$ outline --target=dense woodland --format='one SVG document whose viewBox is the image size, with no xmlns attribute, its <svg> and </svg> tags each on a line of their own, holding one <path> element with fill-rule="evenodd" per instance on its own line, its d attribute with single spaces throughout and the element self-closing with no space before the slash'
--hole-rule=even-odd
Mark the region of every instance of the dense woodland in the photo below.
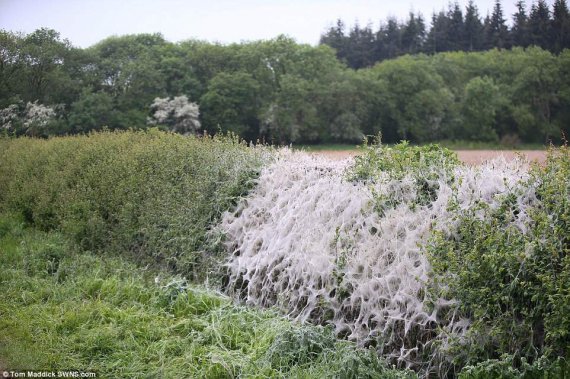
<svg viewBox="0 0 570 379">
<path fill-rule="evenodd" d="M 569 44 L 569 12 L 565 1 L 557 0 L 551 11 L 542 0 L 532 6 L 527 17 L 523 2 L 510 30 L 506 25 L 499 1 L 492 15 L 482 21 L 471 2 L 464 15 L 457 5 L 434 16 L 428 32 L 421 16 L 412 14 L 404 24 L 391 19 L 376 32 L 355 26 L 346 35 L 341 22 L 323 35 L 320 46 L 301 45 L 285 35 L 269 40 L 227 45 L 194 40 L 171 44 L 159 34 L 145 34 L 110 37 L 86 49 L 77 48 L 53 30 L 43 28 L 27 35 L 0 30 L 0 126 L 5 134 L 42 136 L 84 133 L 102 129 L 141 129 L 153 125 L 181 132 L 208 132 L 231 131 L 248 140 L 287 143 L 360 142 L 364 136 L 381 134 L 386 143 L 404 139 L 417 143 L 444 140 L 499 142 L 507 144 L 557 142 L 570 132 L 570 50 L 564 50 Z M 477 25 L 477 33 L 471 33 L 472 25 Z"/>
<path fill-rule="evenodd" d="M 422 14 L 410 13 L 406 21 L 402 23 L 395 18 L 389 18 L 380 24 L 378 30 L 373 30 L 371 23 L 363 27 L 357 24 L 347 30 L 344 22 L 340 19 L 321 36 L 321 44 L 326 44 L 336 49 L 338 58 L 354 69 L 369 67 L 380 61 L 408 54 L 424 53 L 429 54 L 452 51 L 483 51 L 495 48 L 506 49 L 513 47 L 527 47 L 533 45 L 557 54 L 566 48 L 570 48 L 570 14 L 565 0 L 555 0 L 551 10 L 545 0 L 534 1 L 529 9 L 524 0 L 516 1 L 516 13 L 512 15 L 511 26 L 507 25 L 507 17 L 500 1 L 496 0 L 492 13 L 482 18 L 476 5 L 470 0 L 463 11 L 457 2 L 450 2 L 447 10 L 432 14 L 429 28 Z"/>
</svg>

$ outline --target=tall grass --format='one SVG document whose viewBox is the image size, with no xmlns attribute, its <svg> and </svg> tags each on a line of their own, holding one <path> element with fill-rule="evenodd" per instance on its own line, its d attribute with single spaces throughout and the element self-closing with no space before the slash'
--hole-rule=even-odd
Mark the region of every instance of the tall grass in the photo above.
<svg viewBox="0 0 570 379">
<path fill-rule="evenodd" d="M 138 258 L 150 258 L 187 275 L 195 277 L 204 272 L 201 265 L 209 260 L 205 247 L 209 242 L 207 236 L 210 225 L 241 196 L 251 188 L 268 151 L 262 148 L 249 148 L 233 137 L 186 137 L 154 131 L 144 132 L 107 132 L 75 137 L 56 138 L 45 140 L 23 138 L 0 140 L 0 208 L 6 211 L 22 213 L 27 221 L 44 230 L 57 229 L 70 236 L 84 249 L 128 251 Z"/>
<path fill-rule="evenodd" d="M 261 311 L 234 305 L 229 298 L 184 281 L 165 272 L 141 267 L 121 257 L 81 252 L 60 232 L 46 232 L 24 227 L 23 221 L 17 218 L 0 215 L 0 342 L 0 358 L 8 370 L 76 370 L 96 372 L 100 378 L 237 378 L 414 378 L 411 372 L 391 370 L 373 351 L 360 349 L 348 342 L 335 340 L 332 330 L 322 327 L 294 324 L 271 310 Z"/>
</svg>

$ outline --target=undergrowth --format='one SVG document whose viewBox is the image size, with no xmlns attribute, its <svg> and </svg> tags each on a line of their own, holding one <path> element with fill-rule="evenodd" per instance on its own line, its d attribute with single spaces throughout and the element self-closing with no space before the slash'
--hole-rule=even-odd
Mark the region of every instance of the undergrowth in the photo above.
<svg viewBox="0 0 570 379">
<path fill-rule="evenodd" d="M 22 219 L 14 216 L 0 215 L 0 342 L 0 357 L 9 370 L 63 370 L 70 369 L 96 372 L 100 378 L 134 377 L 251 378 L 414 378 L 414 373 L 390 369 L 373 351 L 356 348 L 352 343 L 336 340 L 329 328 L 292 323 L 271 310 L 261 311 L 234 305 L 229 298 L 186 282 L 165 272 L 141 267 L 120 257 L 79 251 L 76 245 L 59 232 L 47 232 L 25 227 Z"/>
</svg>

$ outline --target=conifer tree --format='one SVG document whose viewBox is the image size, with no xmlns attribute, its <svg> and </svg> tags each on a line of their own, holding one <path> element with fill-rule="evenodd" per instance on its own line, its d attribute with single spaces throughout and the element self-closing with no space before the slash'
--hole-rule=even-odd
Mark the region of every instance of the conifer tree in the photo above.
<svg viewBox="0 0 570 379">
<path fill-rule="evenodd" d="M 345 27 L 344 23 L 341 19 L 337 19 L 336 24 L 328 29 L 327 32 L 320 37 L 320 44 L 325 44 L 335 49 L 336 51 L 337 58 L 342 61 L 346 61 L 347 55 L 347 49 L 348 39 L 345 35 Z"/>
<path fill-rule="evenodd" d="M 463 50 L 470 51 L 474 51 L 481 50 L 482 46 L 483 38 L 483 26 L 481 20 L 479 16 L 477 7 L 472 0 L 470 0 L 466 8 L 464 27 L 465 32 L 464 37 Z"/>
<path fill-rule="evenodd" d="M 570 14 L 565 0 L 555 0 L 553 7 L 553 19 L 551 24 L 552 40 L 552 50 L 557 53 L 566 48 L 570 48 Z"/>
<path fill-rule="evenodd" d="M 506 21 L 503 14 L 503 9 L 500 0 L 496 0 L 494 7 L 493 12 L 490 18 L 487 30 L 487 42 L 490 47 L 495 47 L 501 49 L 510 47 L 508 29 L 505 23 Z"/>
<path fill-rule="evenodd" d="M 550 38 L 551 33 L 550 28 L 551 24 L 550 13 L 548 6 L 544 0 L 538 0 L 538 3 L 532 5 L 529 20 L 529 24 L 531 44 L 542 47 L 544 49 L 551 49 L 552 45 Z"/>
<path fill-rule="evenodd" d="M 448 49 L 452 51 L 457 51 L 462 50 L 464 43 L 465 26 L 464 23 L 462 10 L 456 1 L 453 5 L 450 3 L 447 17 L 449 21 L 449 27 L 447 28 L 449 45 Z"/>
<path fill-rule="evenodd" d="M 413 12 L 409 12 L 409 17 L 406 23 L 403 28 L 402 35 L 402 50 L 406 53 L 414 54 L 420 52 L 425 38 L 425 25 L 422 17 L 419 13 L 416 17 Z"/>
<path fill-rule="evenodd" d="M 432 18 L 431 27 L 429 32 L 427 38 L 424 51 L 428 53 L 434 53 L 448 51 L 450 50 L 450 44 L 448 39 L 449 35 L 449 29 L 450 21 L 443 10 L 438 13 L 433 13 Z"/>
<path fill-rule="evenodd" d="M 389 17 L 385 29 L 383 33 L 383 38 L 385 43 L 386 51 L 386 58 L 388 59 L 396 57 L 401 55 L 401 43 L 402 31 L 400 26 L 398 22 L 394 17 Z"/>
<path fill-rule="evenodd" d="M 517 12 L 513 16 L 513 26 L 511 30 L 511 37 L 513 45 L 516 46 L 527 47 L 529 44 L 529 28 L 528 24 L 529 20 L 526 11 L 526 5 L 524 0 L 520 0 L 516 2 Z"/>
</svg>

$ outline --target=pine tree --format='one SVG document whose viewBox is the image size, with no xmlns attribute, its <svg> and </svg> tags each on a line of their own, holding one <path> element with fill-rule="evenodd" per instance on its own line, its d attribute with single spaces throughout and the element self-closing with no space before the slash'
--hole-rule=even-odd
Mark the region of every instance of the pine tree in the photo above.
<svg viewBox="0 0 570 379">
<path fill-rule="evenodd" d="M 401 55 L 401 45 L 402 29 L 398 22 L 394 17 L 389 17 L 384 29 L 381 33 L 382 35 L 381 37 L 384 42 L 386 54 L 387 59 L 393 58 Z"/>
<path fill-rule="evenodd" d="M 434 13 L 432 16 L 432 21 L 430 30 L 428 34 L 425 46 L 424 51 L 428 53 L 434 53 L 448 51 L 450 50 L 450 44 L 448 40 L 449 35 L 448 31 L 449 29 L 450 21 L 443 10 L 438 13 Z"/>
<path fill-rule="evenodd" d="M 488 44 L 492 47 L 496 47 L 500 49 L 504 48 L 508 48 L 510 46 L 509 41 L 508 29 L 505 23 L 507 21 L 504 19 L 502 6 L 500 0 L 496 0 L 492 15 L 489 21 L 487 31 L 486 29 L 487 34 L 486 38 Z"/>
<path fill-rule="evenodd" d="M 570 48 L 570 14 L 565 0 L 555 0 L 553 7 L 553 19 L 551 24 L 552 40 L 552 45 L 553 51 L 557 53 L 562 51 L 565 48 Z"/>
<path fill-rule="evenodd" d="M 350 31 L 348 39 L 347 60 L 348 65 L 352 68 L 357 69 L 373 65 L 374 59 L 375 38 L 370 25 L 362 28 L 357 23 Z"/>
<path fill-rule="evenodd" d="M 422 16 L 420 15 L 417 16 L 410 12 L 409 17 L 406 23 L 403 27 L 402 34 L 402 50 L 407 53 L 414 54 L 420 52 L 425 38 L 425 25 Z"/>
<path fill-rule="evenodd" d="M 550 38 L 551 33 L 550 28 L 551 24 L 550 13 L 548 6 L 544 0 L 538 0 L 537 4 L 533 4 L 529 19 L 529 28 L 530 30 L 531 44 L 539 46 L 545 49 L 552 49 Z"/>
<path fill-rule="evenodd" d="M 449 21 L 449 26 L 447 30 L 448 36 L 447 38 L 449 42 L 449 50 L 456 51 L 462 50 L 464 42 L 465 26 L 464 27 L 463 15 L 462 11 L 458 3 L 456 1 L 453 5 L 450 3 L 447 17 Z"/>
<path fill-rule="evenodd" d="M 483 26 L 480 19 L 477 8 L 473 1 L 474 0 L 470 0 L 466 8 L 464 27 L 465 34 L 464 35 L 463 50 L 472 51 L 481 50 L 482 46 L 483 38 Z"/>
<path fill-rule="evenodd" d="M 320 44 L 325 44 L 335 49 L 336 51 L 337 58 L 342 61 L 346 61 L 347 55 L 347 45 L 348 39 L 345 35 L 345 25 L 341 19 L 337 19 L 336 25 L 332 26 L 325 34 L 321 35 L 320 40 Z"/>
<path fill-rule="evenodd" d="M 526 47 L 530 44 L 529 28 L 528 24 L 529 20 L 525 10 L 526 6 L 524 0 L 520 0 L 516 3 L 517 11 L 513 16 L 513 26 L 511 30 L 511 39 L 514 46 Z"/>
</svg>

